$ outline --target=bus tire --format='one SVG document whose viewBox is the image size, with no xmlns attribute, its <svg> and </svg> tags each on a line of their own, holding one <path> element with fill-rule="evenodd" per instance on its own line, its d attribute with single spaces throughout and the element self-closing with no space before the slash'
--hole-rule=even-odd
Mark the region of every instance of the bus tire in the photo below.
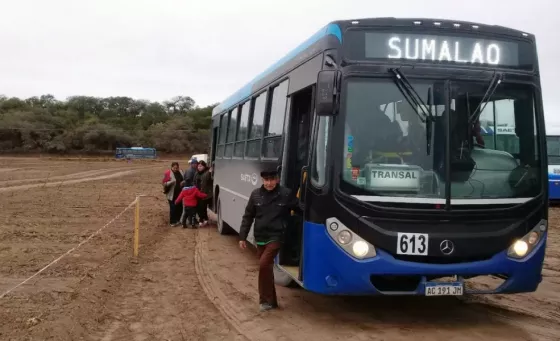
<svg viewBox="0 0 560 341">
<path fill-rule="evenodd" d="M 221 202 L 220 198 L 218 198 L 217 203 L 217 229 L 219 233 L 219 234 L 224 235 L 230 234 L 232 232 L 232 228 L 223 220 L 222 215 L 221 206 Z"/>
<path fill-rule="evenodd" d="M 275 284 L 280 286 L 287 287 L 293 287 L 295 282 L 288 274 L 279 268 L 277 264 L 274 264 L 273 270 L 274 274 L 274 280 Z"/>
</svg>

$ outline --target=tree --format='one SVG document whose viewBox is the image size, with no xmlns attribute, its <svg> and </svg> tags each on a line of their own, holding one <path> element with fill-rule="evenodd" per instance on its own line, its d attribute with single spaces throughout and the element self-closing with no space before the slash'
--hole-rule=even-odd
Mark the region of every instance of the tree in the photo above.
<svg viewBox="0 0 560 341">
<path fill-rule="evenodd" d="M 181 153 L 207 152 L 211 122 L 211 113 L 214 106 L 198 107 L 193 99 L 187 96 L 177 96 L 168 101 L 161 103 L 121 96 L 102 98 L 87 96 L 72 96 L 63 101 L 58 100 L 53 96 L 48 94 L 22 99 L 0 96 L 0 152 L 38 152 L 59 153 L 82 152 L 92 153 L 113 152 L 116 147 L 135 146 L 139 145 L 156 147 L 160 152 Z"/>
<path fill-rule="evenodd" d="M 169 101 L 165 101 L 164 103 L 167 109 L 167 112 L 171 115 L 178 115 L 186 113 L 194 107 L 195 101 L 191 97 L 185 96 L 176 96 Z"/>
</svg>

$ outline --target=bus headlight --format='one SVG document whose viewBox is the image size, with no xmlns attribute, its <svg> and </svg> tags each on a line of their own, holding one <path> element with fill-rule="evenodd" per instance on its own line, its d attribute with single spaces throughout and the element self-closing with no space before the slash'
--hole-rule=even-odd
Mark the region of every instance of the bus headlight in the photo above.
<svg viewBox="0 0 560 341">
<path fill-rule="evenodd" d="M 375 257 L 376 253 L 374 246 L 369 243 L 349 229 L 336 218 L 330 218 L 326 220 L 327 232 L 331 237 L 343 250 L 356 259 L 365 259 Z"/>
<path fill-rule="evenodd" d="M 353 244 L 352 249 L 352 250 L 355 256 L 359 258 L 361 258 L 365 256 L 369 251 L 369 247 L 367 243 L 363 241 L 357 241 Z"/>
<path fill-rule="evenodd" d="M 539 234 L 537 232 L 533 231 L 531 231 L 528 236 L 527 240 L 530 245 L 533 245 L 537 243 L 539 239 Z"/>
<path fill-rule="evenodd" d="M 523 257 L 526 255 L 529 248 L 527 242 L 526 242 L 522 240 L 518 240 L 513 244 L 512 249 L 513 253 L 518 257 Z"/>
<path fill-rule="evenodd" d="M 352 239 L 352 234 L 348 231 L 350 230 L 341 230 L 337 237 L 339 243 L 345 245 L 349 244 L 350 243 Z"/>
<path fill-rule="evenodd" d="M 536 226 L 523 237 L 520 239 L 515 241 L 509 248 L 507 253 L 509 257 L 513 258 L 520 259 L 524 257 L 533 250 L 533 249 L 537 244 L 547 230 L 547 220 L 541 220 Z"/>
</svg>

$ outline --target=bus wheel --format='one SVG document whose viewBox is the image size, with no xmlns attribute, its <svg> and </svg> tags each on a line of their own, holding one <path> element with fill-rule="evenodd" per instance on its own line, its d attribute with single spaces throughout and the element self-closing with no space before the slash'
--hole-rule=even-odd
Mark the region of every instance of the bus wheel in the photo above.
<svg viewBox="0 0 560 341">
<path fill-rule="evenodd" d="M 288 274 L 279 268 L 277 264 L 274 264 L 273 270 L 274 274 L 274 280 L 276 285 L 287 287 L 293 287 L 295 282 Z"/>
<path fill-rule="evenodd" d="M 217 205 L 217 228 L 218 232 L 222 235 L 226 235 L 230 233 L 231 233 L 232 229 L 231 228 L 223 219 L 221 206 L 221 200 L 222 199 L 218 198 Z"/>
</svg>

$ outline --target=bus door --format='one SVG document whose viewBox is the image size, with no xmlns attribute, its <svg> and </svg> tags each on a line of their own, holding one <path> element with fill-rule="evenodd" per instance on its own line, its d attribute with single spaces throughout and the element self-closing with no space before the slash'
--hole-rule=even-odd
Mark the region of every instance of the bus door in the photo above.
<svg viewBox="0 0 560 341">
<path fill-rule="evenodd" d="M 300 188 L 302 172 L 302 168 L 307 165 L 308 161 L 311 131 L 313 87 L 308 87 L 290 96 L 290 112 L 287 118 L 290 122 L 286 126 L 288 140 L 284 150 L 285 153 L 282 176 L 283 176 L 282 183 L 293 191 L 293 193 L 298 193 Z M 286 232 L 286 238 L 283 248 L 280 252 L 279 262 L 285 270 L 289 271 L 295 278 L 300 278 L 299 269 L 301 250 L 302 246 L 303 224 L 303 216 L 295 212 L 292 212 L 291 223 Z"/>
</svg>

